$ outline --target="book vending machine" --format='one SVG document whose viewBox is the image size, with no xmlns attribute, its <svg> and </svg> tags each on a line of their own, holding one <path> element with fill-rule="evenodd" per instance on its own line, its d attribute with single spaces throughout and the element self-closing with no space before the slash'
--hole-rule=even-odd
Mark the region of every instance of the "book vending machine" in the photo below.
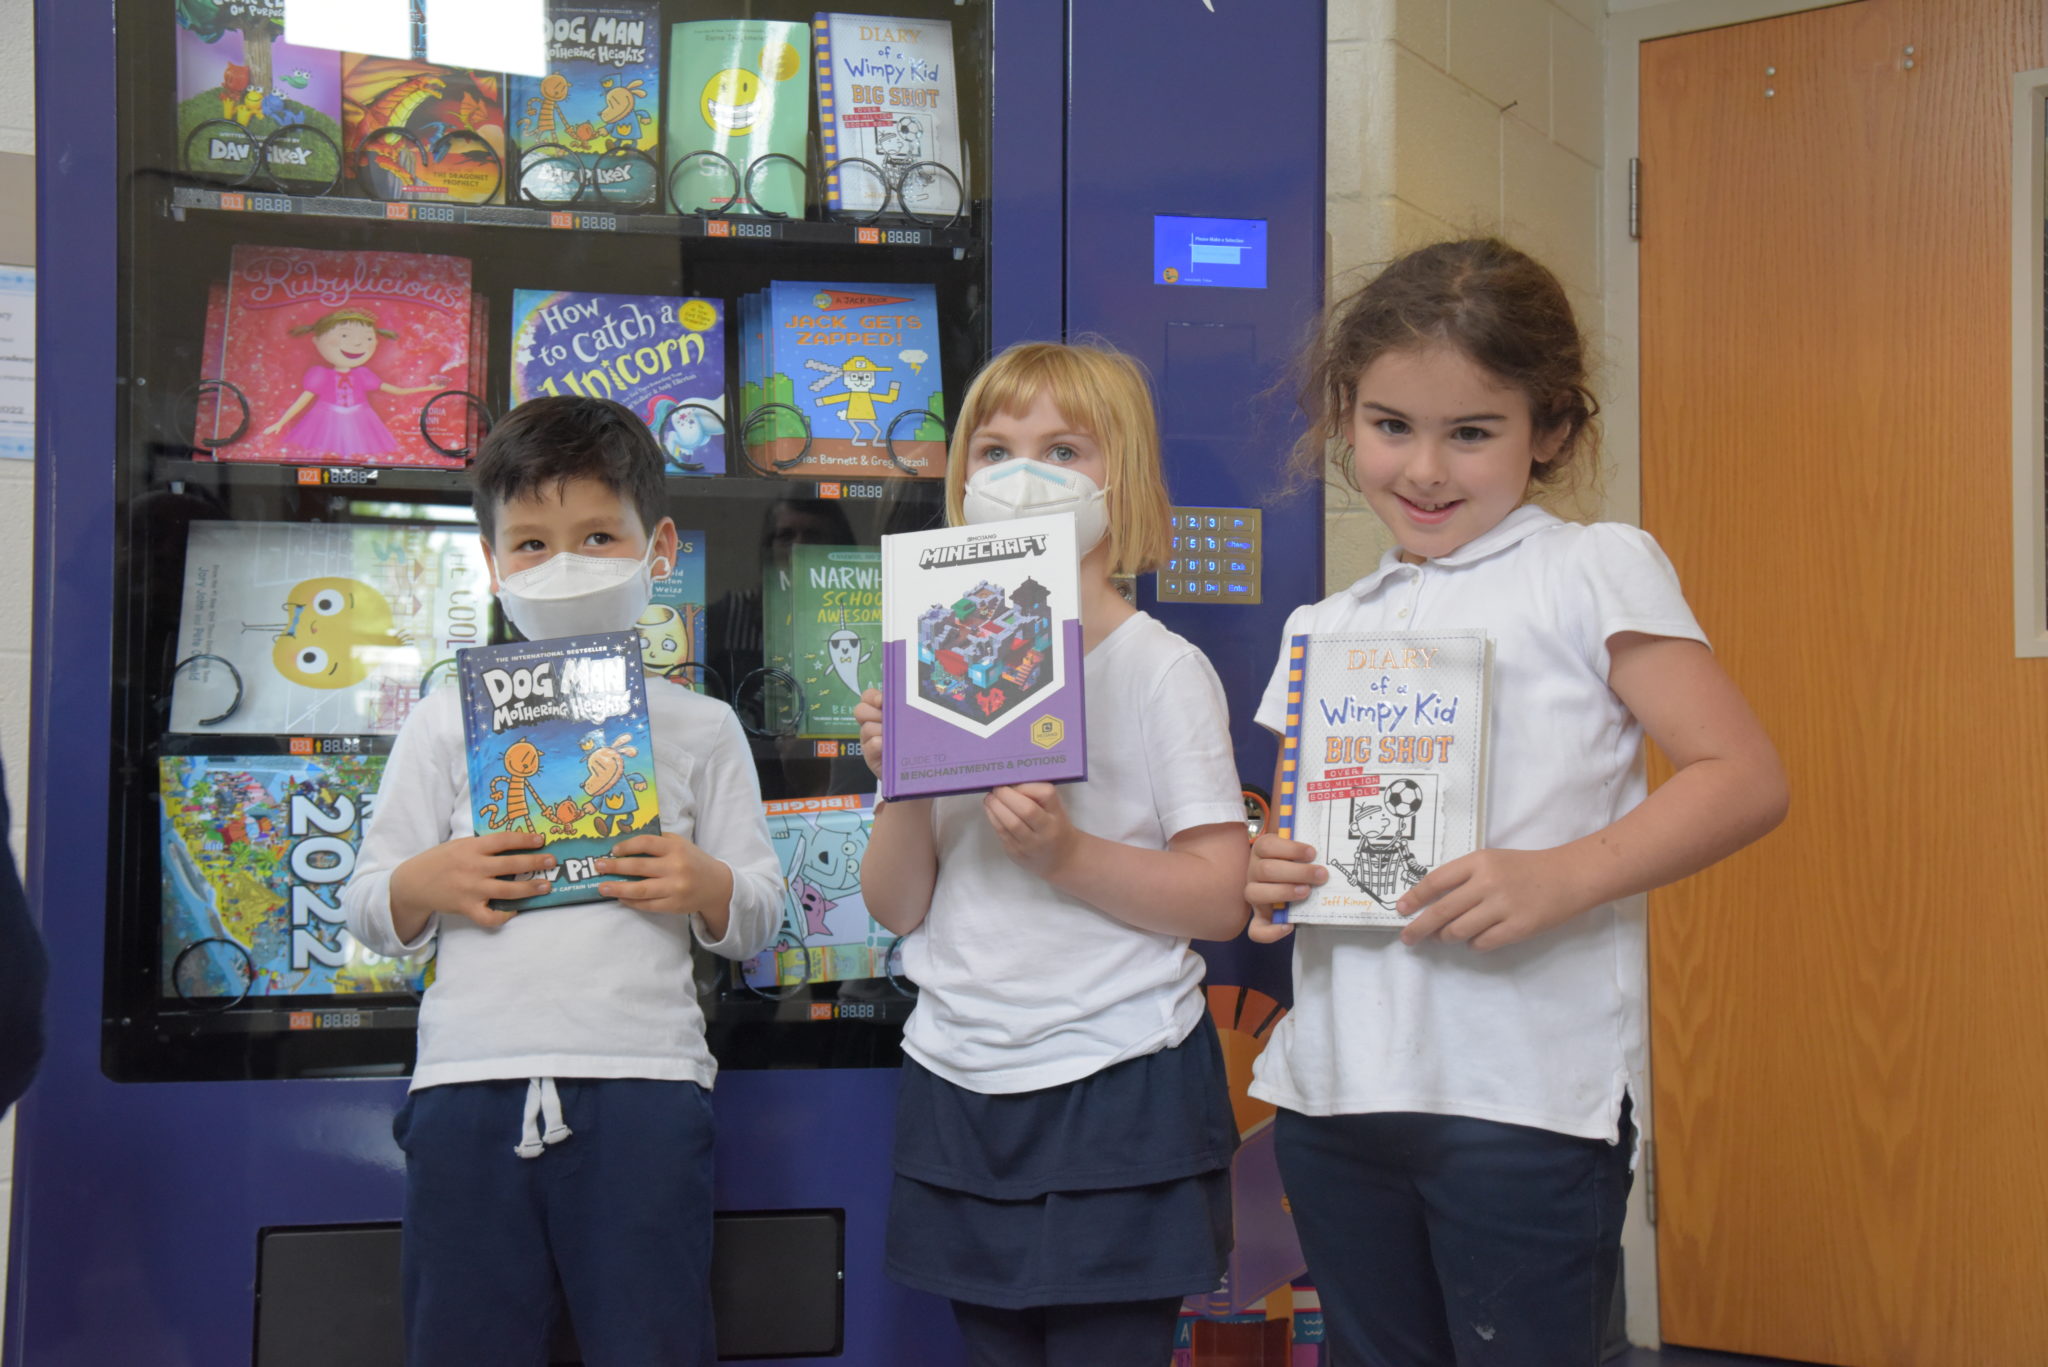
<svg viewBox="0 0 2048 1367">
<path fill-rule="evenodd" d="M 679 563 L 638 625 L 649 688 L 692 688 L 730 703 L 748 734 L 787 886 L 776 946 L 743 965 L 702 957 L 696 986 L 719 1071 L 716 1288 L 721 1356 L 755 1361 L 954 1362 L 960 1349 L 944 1304 L 889 1283 L 881 1259 L 900 1030 L 916 1000 L 891 937 L 864 914 L 857 873 L 875 786 L 858 753 L 848 700 L 879 670 L 878 537 L 937 524 L 950 408 L 983 359 L 1011 341 L 1097 333 L 1141 357 L 1159 388 L 1176 516 L 1175 562 L 1136 589 L 1141 605 L 1210 650 L 1229 691 L 1243 774 L 1262 783 L 1273 753 L 1248 720 L 1287 609 L 1320 593 L 1320 500 L 1276 497 L 1290 405 L 1270 391 L 1321 293 L 1321 5 L 1192 0 L 1149 18 L 1102 0 L 890 0 L 888 16 L 824 14 L 783 0 L 530 0 L 536 42 L 514 43 L 455 0 L 122 0 L 96 10 L 38 4 L 40 336 L 36 656 L 28 876 L 53 960 L 46 1064 L 20 1112 L 5 1363 L 399 1363 L 397 1252 L 403 1161 L 390 1136 L 432 963 L 378 958 L 347 936 L 338 906 L 397 726 L 434 687 L 455 687 L 457 649 L 514 639 L 491 602 L 463 470 L 493 418 L 535 394 L 590 393 L 626 403 L 662 445 Z M 1188 1363 L 1235 1332 L 1303 1337 L 1309 1299 L 1258 1135 L 1269 1119 L 1245 1102 L 1244 1226 L 1230 1284 L 1190 1311 Z M 1211 994 L 1239 1073 L 1287 1000 L 1285 960 L 1237 945 L 1212 954 Z M 1230 68 L 1290 72 L 1238 115 L 1186 74 Z M 112 87 L 113 99 L 77 106 L 61 92 Z"/>
</svg>

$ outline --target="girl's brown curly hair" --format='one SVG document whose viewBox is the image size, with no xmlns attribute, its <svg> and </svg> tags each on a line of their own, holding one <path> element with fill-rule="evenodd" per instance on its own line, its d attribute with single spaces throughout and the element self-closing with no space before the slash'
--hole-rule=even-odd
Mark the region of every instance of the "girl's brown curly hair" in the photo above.
<svg viewBox="0 0 2048 1367">
<path fill-rule="evenodd" d="M 1331 306 L 1300 359 L 1300 403 L 1309 420 L 1289 459 L 1297 477 L 1320 479 L 1333 443 L 1343 443 L 1362 372 L 1385 352 L 1447 344 L 1528 399 L 1536 438 L 1557 438 L 1556 456 L 1546 462 L 1531 462 L 1531 483 L 1557 485 L 1581 453 L 1596 448 L 1598 404 L 1587 385 L 1586 347 L 1563 287 L 1547 268 L 1502 240 L 1485 238 L 1431 244 L 1398 258 L 1353 294 Z M 1356 487 L 1347 444 L 1340 461 L 1346 480 Z"/>
</svg>

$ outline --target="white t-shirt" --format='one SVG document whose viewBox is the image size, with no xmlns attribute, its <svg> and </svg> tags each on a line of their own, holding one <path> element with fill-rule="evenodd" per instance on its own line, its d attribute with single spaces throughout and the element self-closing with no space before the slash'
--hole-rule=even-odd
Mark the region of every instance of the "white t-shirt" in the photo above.
<svg viewBox="0 0 2048 1367">
<path fill-rule="evenodd" d="M 1596 907 L 1558 928 L 1513 946 L 1481 953 L 1460 942 L 1405 945 L 1390 931 L 1303 925 L 1294 933 L 1294 1006 L 1255 1065 L 1251 1094 L 1298 1112 L 1316 1115 L 1404 1111 L 1470 1116 L 1613 1142 L 1624 1089 L 1643 1094 L 1645 941 L 1641 897 Z M 1572 525 L 1530 505 L 1449 556 L 1412 566 L 1390 550 L 1375 571 L 1339 593 L 1290 614 L 1285 633 L 1483 629 L 1493 642 L 1485 846 L 1540 850 L 1578 839 L 1612 823 L 1645 797 L 1640 726 L 1608 686 L 1608 638 L 1624 631 L 1705 641 L 1668 561 L 1649 534 L 1620 524 Z M 1285 642 L 1255 719 L 1271 730 L 1284 728 Z"/>
<path fill-rule="evenodd" d="M 1140 929 L 1059 891 L 1010 860 L 984 813 L 982 794 L 938 798 L 932 803 L 939 867 L 928 916 L 903 942 L 904 966 L 921 994 L 905 1030 L 904 1049 L 919 1063 L 957 1086 L 983 1093 L 1015 1093 L 1064 1084 L 1183 1041 L 1207 1009 L 1200 987 L 1205 964 L 1187 939 Z M 1163 850 L 1177 833 L 1206 825 L 1243 822 L 1241 790 L 1228 731 L 1227 703 L 1212 666 L 1193 645 L 1141 612 L 1121 624 L 1084 656 L 1088 780 L 1057 789 L 1076 829 L 1147 850 Z"/>
<path fill-rule="evenodd" d="M 725 704 L 671 684 L 650 682 L 647 690 L 661 830 L 685 837 L 732 868 L 733 891 L 726 935 L 710 942 L 698 918 L 633 911 L 615 901 L 565 905 L 521 914 L 498 930 L 486 930 L 462 916 L 436 914 L 411 944 L 398 941 L 389 906 L 389 880 L 396 865 L 449 839 L 473 835 L 466 747 L 457 686 L 446 682 L 415 707 L 397 737 L 383 776 L 376 807 L 342 901 L 349 931 L 374 953 L 411 953 L 438 936 L 436 977 L 421 1001 L 413 1090 L 457 1082 L 541 1077 L 688 1080 L 709 1088 L 715 1075 L 692 975 L 692 933 L 714 953 L 737 960 L 758 952 L 771 940 L 781 913 L 781 874 L 765 824 L 754 766 L 738 721 Z"/>
</svg>

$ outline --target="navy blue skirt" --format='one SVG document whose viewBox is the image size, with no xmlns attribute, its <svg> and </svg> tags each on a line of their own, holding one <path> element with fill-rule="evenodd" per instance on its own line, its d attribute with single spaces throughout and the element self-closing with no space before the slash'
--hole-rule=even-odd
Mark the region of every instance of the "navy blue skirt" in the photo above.
<svg viewBox="0 0 2048 1367">
<path fill-rule="evenodd" d="M 895 1129 L 895 1171 L 887 1244 L 888 1272 L 904 1284 L 954 1299 L 1004 1308 L 1149 1299 L 1207 1293 L 1221 1282 L 1232 1241 L 1229 1166 L 1237 1141 L 1220 1043 L 1206 1013 L 1183 1044 L 1119 1064 L 1069 1084 L 1022 1093 L 986 1095 L 955 1086 L 906 1058 Z"/>
</svg>

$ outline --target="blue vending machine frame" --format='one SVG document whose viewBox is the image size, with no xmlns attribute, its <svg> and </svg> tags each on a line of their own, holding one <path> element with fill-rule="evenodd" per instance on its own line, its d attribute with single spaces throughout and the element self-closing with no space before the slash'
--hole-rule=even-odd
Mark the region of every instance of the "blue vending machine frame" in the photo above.
<svg viewBox="0 0 2048 1367">
<path fill-rule="evenodd" d="M 250 1360 L 259 1230 L 397 1220 L 403 1164 L 389 1131 L 404 1085 L 390 1080 L 113 1083 L 102 1070 L 113 689 L 109 674 L 119 427 L 112 395 L 149 378 L 118 373 L 124 279 L 115 101 L 74 99 L 79 90 L 106 90 L 117 65 L 111 8 L 37 0 L 39 350 L 35 608 L 27 878 L 51 952 L 47 1059 L 20 1112 L 4 1363 L 37 1367 L 206 1367 Z M 1242 774 L 1263 786 L 1274 748 L 1249 720 L 1288 607 L 1321 595 L 1319 491 L 1275 503 L 1276 458 L 1293 436 L 1285 398 L 1219 405 L 1213 395 L 1268 392 L 1321 293 L 1322 7 L 1297 1 L 1187 0 L 1138 7 L 1105 0 L 996 0 L 990 190 L 991 344 L 1095 331 L 1139 355 L 1160 384 L 1171 490 L 1178 503 L 1266 508 L 1265 598 L 1260 607 L 1144 604 L 1212 654 L 1229 692 Z M 844 1363 L 955 1362 L 959 1341 L 941 1302 L 890 1284 L 880 1268 L 894 1069 L 725 1070 L 716 1175 L 721 1209 L 844 1209 L 846 1214 Z M 1271 267 L 1266 290 L 1160 289 L 1150 278 L 1153 213 L 1266 218 Z M 1211 956 L 1213 980 L 1286 997 L 1285 954 L 1250 954 L 1241 943 Z M 1208 123 L 1225 95 L 1189 74 L 1245 70 L 1277 60 L 1256 116 Z M 1298 137 L 1271 138 L 1273 99 L 1290 107 Z M 1183 346 L 1175 326 L 1222 329 Z"/>
<path fill-rule="evenodd" d="M 1274 771 L 1277 741 L 1253 721 L 1292 608 L 1323 596 L 1323 502 L 1320 484 L 1297 487 L 1284 475 L 1284 457 L 1301 430 L 1292 363 L 1318 317 L 1324 289 L 1324 6 L 1314 0 L 1184 0 L 1174 4 L 1075 3 L 1071 8 L 1066 186 L 1066 327 L 1070 336 L 1097 335 L 1139 358 L 1153 377 L 1170 498 L 1181 513 L 1175 529 L 1181 593 L 1161 593 L 1173 567 L 1139 581 L 1139 605 L 1206 651 L 1225 688 L 1240 779 L 1264 793 Z M 1257 946 L 1243 939 L 1203 945 L 1212 1017 L 1224 1041 L 1242 1137 L 1232 1170 L 1237 1242 L 1224 1283 L 1197 1308 L 1257 1336 L 1270 1318 L 1290 1321 L 1288 1336 L 1304 1355 L 1320 1352 L 1321 1318 L 1293 1288 L 1305 1269 L 1279 1184 L 1270 1106 L 1245 1097 L 1249 1060 L 1291 1004 L 1291 945 Z M 1246 243 L 1228 286 L 1192 283 L 1195 273 L 1166 274 L 1155 228 L 1163 217 L 1185 232 L 1188 220 L 1213 220 L 1221 239 Z M 1257 509 L 1261 530 L 1256 604 L 1233 598 L 1231 585 L 1245 582 L 1228 555 L 1235 510 Z M 1204 1367 L 1184 1315 L 1188 1367 Z M 1199 553 L 1200 573 L 1188 573 L 1189 552 Z"/>
</svg>

